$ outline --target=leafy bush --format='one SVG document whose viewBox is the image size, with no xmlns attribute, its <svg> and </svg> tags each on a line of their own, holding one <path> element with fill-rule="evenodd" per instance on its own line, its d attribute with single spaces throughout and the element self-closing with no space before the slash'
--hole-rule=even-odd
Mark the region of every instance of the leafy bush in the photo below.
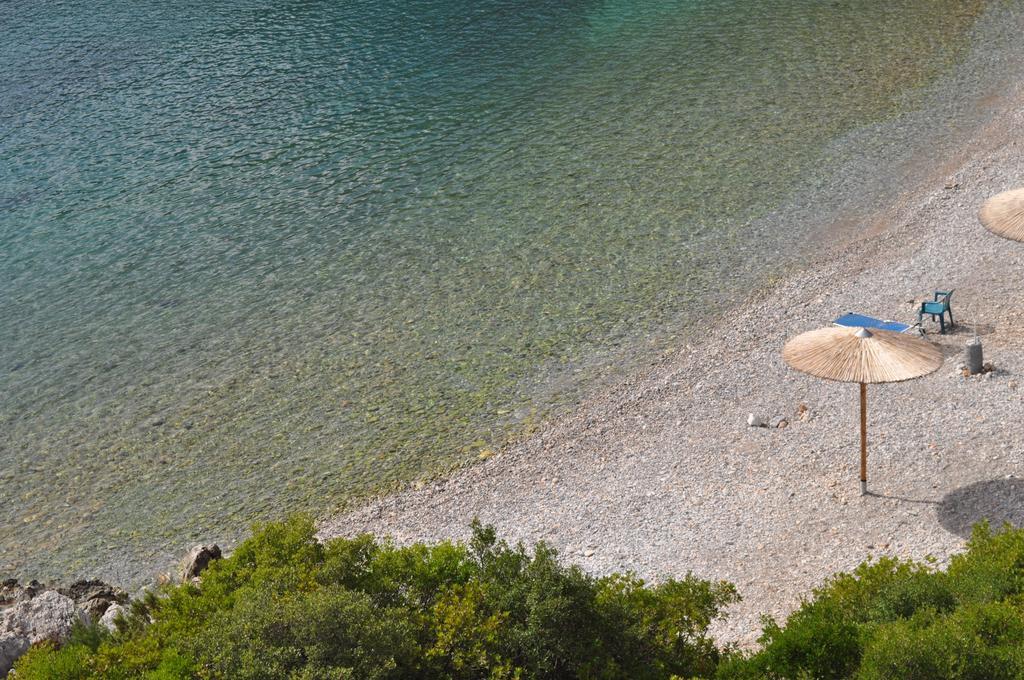
<svg viewBox="0 0 1024 680">
<path fill-rule="evenodd" d="M 1007 527 L 995 533 L 983 524 L 976 527 L 965 552 L 952 558 L 946 571 L 909 561 L 881 558 L 831 578 L 781 624 L 766 617 L 758 651 L 720 650 L 707 633 L 710 623 L 739 598 L 731 585 L 684 578 L 650 586 L 632 575 L 592 576 L 558 561 L 556 552 L 541 542 L 531 551 L 499 541 L 493 529 L 474 524 L 469 544 L 395 546 L 368 536 L 318 543 L 311 520 L 296 516 L 284 522 L 263 525 L 229 558 L 212 563 L 200 585 L 169 586 L 134 603 L 114 634 L 95 627 L 78 627 L 63 649 L 44 644 L 29 651 L 16 665 L 18 680 L 287 678 L 294 680 L 426 678 L 516 680 L 555 678 L 666 680 L 671 678 L 794 679 L 1024 680 L 1024 531 Z"/>
<path fill-rule="evenodd" d="M 998 602 L 985 604 L 969 604 L 946 618 L 929 614 L 892 623 L 873 637 L 866 646 L 861 667 L 857 677 L 866 680 L 880 680 L 888 678 L 904 678 L 908 680 L 960 679 L 983 680 L 1024 677 L 1024 625 L 1021 611 L 1005 603 Z"/>
<path fill-rule="evenodd" d="M 717 677 L 724 679 L 781 678 L 852 678 L 871 680 L 893 678 L 926 680 L 1024 678 L 1024 531 L 1007 528 L 993 533 L 985 523 L 976 526 L 965 552 L 954 557 L 945 573 L 925 565 L 886 558 L 862 564 L 851 573 L 836 575 L 788 618 L 784 627 L 766 618 L 759 651 L 748 655 L 734 654 L 718 666 Z"/>
<path fill-rule="evenodd" d="M 475 524 L 470 544 L 396 546 L 366 537 L 317 542 L 312 520 L 297 516 L 284 522 L 262 525 L 229 558 L 212 563 L 200 585 L 170 586 L 135 603 L 115 634 L 108 634 L 95 627 L 79 631 L 60 651 L 45 645 L 32 650 L 16 664 L 18 680 L 110 678 L 290 678 L 298 680 L 416 678 L 664 678 L 714 675 L 720 654 L 706 630 L 724 606 L 739 599 L 731 584 L 704 582 L 689 576 L 650 587 L 630 574 L 597 578 L 558 562 L 556 552 L 541 542 L 531 551 L 498 540 L 493 530 Z"/>
</svg>

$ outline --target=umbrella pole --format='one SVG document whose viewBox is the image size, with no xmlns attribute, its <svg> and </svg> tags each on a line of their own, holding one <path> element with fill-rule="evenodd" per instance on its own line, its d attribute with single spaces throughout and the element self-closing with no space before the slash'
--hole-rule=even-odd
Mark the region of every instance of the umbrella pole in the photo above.
<svg viewBox="0 0 1024 680">
<path fill-rule="evenodd" d="M 860 383 L 860 402 L 861 450 L 860 475 L 862 495 L 867 494 L 867 389 L 865 383 Z"/>
</svg>

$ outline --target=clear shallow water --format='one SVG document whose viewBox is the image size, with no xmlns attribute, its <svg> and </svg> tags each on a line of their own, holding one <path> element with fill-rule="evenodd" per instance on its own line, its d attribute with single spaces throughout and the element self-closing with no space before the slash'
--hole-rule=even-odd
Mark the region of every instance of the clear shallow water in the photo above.
<svg viewBox="0 0 1024 680">
<path fill-rule="evenodd" d="M 920 87 L 943 75 L 971 45 L 982 2 L 520 2 L 236 2 L 207 3 L 0 2 L 0 389 L 0 572 L 43 577 L 108 574 L 132 579 L 200 537 L 234 537 L 250 520 L 301 507 L 321 512 L 362 494 L 473 459 L 670 341 L 672 335 L 796 259 L 810 224 L 769 231 L 752 226 L 855 152 L 836 140 L 922 104 Z"/>
</svg>

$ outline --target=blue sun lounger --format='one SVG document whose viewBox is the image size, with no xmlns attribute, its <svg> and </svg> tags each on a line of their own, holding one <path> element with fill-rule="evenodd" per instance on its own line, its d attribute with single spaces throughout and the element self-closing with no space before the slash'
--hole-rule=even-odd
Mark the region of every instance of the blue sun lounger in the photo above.
<svg viewBox="0 0 1024 680">
<path fill-rule="evenodd" d="M 834 320 L 834 325 L 864 328 L 872 328 L 898 332 L 901 333 L 914 332 L 921 333 L 921 323 L 909 325 L 894 321 L 888 320 L 883 320 L 860 314 L 850 312 Z"/>
</svg>

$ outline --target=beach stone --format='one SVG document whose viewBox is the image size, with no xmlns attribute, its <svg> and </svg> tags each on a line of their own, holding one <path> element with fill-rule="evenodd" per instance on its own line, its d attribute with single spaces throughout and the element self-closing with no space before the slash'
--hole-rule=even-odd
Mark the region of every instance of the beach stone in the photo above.
<svg viewBox="0 0 1024 680">
<path fill-rule="evenodd" d="M 46 591 L 30 599 L 22 601 L 5 610 L 0 618 L 0 666 L 0 674 L 6 674 L 10 669 L 10 665 L 5 667 L 3 663 L 11 664 L 32 645 L 44 641 L 51 641 L 59 645 L 67 641 L 75 622 L 89 623 L 87 615 L 76 608 L 75 603 L 72 599 L 55 591 Z"/>
<path fill-rule="evenodd" d="M 748 426 L 753 427 L 763 427 L 764 423 L 762 419 L 751 412 L 748 416 L 747 421 Z"/>
<path fill-rule="evenodd" d="M 90 621 L 99 621 L 110 606 L 114 604 L 123 604 L 128 601 L 128 594 L 124 591 L 99 580 L 80 580 L 65 588 L 59 588 L 58 592 L 72 599 L 78 609 L 88 615 Z"/>
<path fill-rule="evenodd" d="M 106 610 L 99 620 L 99 624 L 112 632 L 116 631 L 115 619 L 120 615 L 127 616 L 127 608 L 118 603 L 112 603 Z"/>
<path fill-rule="evenodd" d="M 8 579 L 0 583 L 0 608 L 6 607 L 16 603 L 30 599 L 46 589 L 45 587 L 37 581 L 33 580 L 25 585 L 21 585 L 17 579 Z"/>
<path fill-rule="evenodd" d="M 181 580 L 184 582 L 198 578 L 202 571 L 206 569 L 212 561 L 222 558 L 222 552 L 218 545 L 214 544 L 209 546 L 205 545 L 198 545 L 192 548 L 181 563 Z"/>
<path fill-rule="evenodd" d="M 31 645 L 47 639 L 61 644 L 66 640 L 75 622 L 89 623 L 85 614 L 77 609 L 73 600 L 55 591 L 46 591 L 31 599 L 20 602 L 4 611 L 0 619 L 0 635 L 13 634 L 27 636 Z"/>
<path fill-rule="evenodd" d="M 14 662 L 29 649 L 30 644 L 27 638 L 23 636 L 12 634 L 4 634 L 0 636 L 0 677 L 5 676 L 13 666 Z"/>
</svg>

